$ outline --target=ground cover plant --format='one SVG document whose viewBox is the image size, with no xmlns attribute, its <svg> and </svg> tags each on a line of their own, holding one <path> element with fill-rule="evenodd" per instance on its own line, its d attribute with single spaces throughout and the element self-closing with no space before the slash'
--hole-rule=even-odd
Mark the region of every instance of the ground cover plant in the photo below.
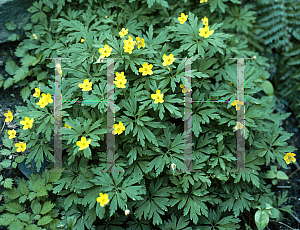
<svg viewBox="0 0 300 230">
<path fill-rule="evenodd" d="M 46 161 L 52 163 L 48 168 L 53 168 L 54 105 L 54 81 L 55 69 L 62 77 L 62 98 L 67 101 L 100 100 L 92 103 L 62 103 L 63 170 L 71 171 L 34 174 L 27 180 L 17 181 L 1 178 L 0 182 L 5 189 L 1 206 L 0 223 L 11 229 L 144 229 L 250 229 L 245 220 L 250 217 L 256 221 L 252 228 L 264 229 L 271 218 L 277 221 L 282 220 L 283 212 L 292 213 L 291 206 L 285 205 L 287 193 L 276 198 L 270 187 L 280 179 L 286 179 L 286 175 L 272 166 L 275 162 L 285 169 L 287 165 L 295 161 L 295 148 L 287 145 L 286 141 L 291 135 L 280 128 L 280 121 L 290 115 L 275 113 L 272 89 L 266 82 L 269 77 L 267 58 L 247 47 L 248 41 L 245 35 L 252 26 L 254 12 L 247 7 L 240 7 L 240 2 L 235 0 L 229 2 L 217 1 L 121 1 L 110 3 L 103 1 L 54 1 L 43 0 L 34 3 L 29 10 L 32 14 L 32 23 L 28 25 L 25 39 L 21 42 L 15 52 L 21 62 L 7 61 L 5 68 L 12 77 L 4 80 L 4 89 L 16 83 L 24 87 L 20 94 L 28 106 L 18 106 L 18 113 L 12 114 L 9 110 L 5 115 L 8 123 L 14 119 L 22 125 L 22 129 L 8 131 L 3 140 L 4 148 L 0 154 L 7 156 L 16 153 L 17 157 L 5 160 L 1 167 L 15 167 L 24 161 L 28 163 L 33 161 L 38 171 Z M 100 172 L 106 168 L 107 105 L 107 58 L 116 58 L 114 67 L 115 107 L 115 120 L 112 132 L 116 140 L 115 166 L 120 172 Z M 174 169 L 184 170 L 184 93 L 192 91 L 192 101 L 215 100 L 231 100 L 235 103 L 193 103 L 192 111 L 193 168 L 201 172 L 178 172 Z M 231 57 L 254 57 L 251 61 L 245 61 L 245 125 L 236 123 L 237 61 Z M 230 171 L 236 168 L 236 133 L 237 128 L 245 128 L 246 169 L 255 171 L 235 173 Z M 176 58 L 196 57 L 201 59 L 192 59 L 192 89 L 185 87 L 184 72 L 185 60 Z M 50 57 L 68 58 L 57 65 Z M 258 97 L 257 93 L 263 90 L 267 95 Z M 237 13 L 242 20 L 234 20 Z M 235 8 L 235 12 L 226 10 Z"/>
</svg>

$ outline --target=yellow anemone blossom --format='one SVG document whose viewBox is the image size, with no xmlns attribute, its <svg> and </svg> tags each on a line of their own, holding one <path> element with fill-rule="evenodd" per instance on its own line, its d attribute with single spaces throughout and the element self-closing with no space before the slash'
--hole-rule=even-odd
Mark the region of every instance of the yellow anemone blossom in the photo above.
<svg viewBox="0 0 300 230">
<path fill-rule="evenodd" d="M 76 144 L 76 145 L 80 147 L 79 150 L 82 150 L 88 148 L 90 143 L 91 143 L 91 139 L 90 139 L 87 141 L 85 137 L 81 137 L 81 141 L 77 141 Z"/>
<path fill-rule="evenodd" d="M 125 79 L 126 75 L 125 77 L 124 72 L 118 73 L 120 72 L 116 72 L 116 75 L 115 80 L 117 81 L 123 79 Z"/>
<path fill-rule="evenodd" d="M 182 93 L 186 93 L 187 91 L 190 92 L 191 90 L 186 87 L 184 87 L 184 84 L 181 84 L 180 86 L 182 89 Z"/>
<path fill-rule="evenodd" d="M 17 147 L 17 150 L 15 151 L 20 152 L 24 152 L 26 148 L 26 143 L 20 142 L 18 143 L 17 144 L 16 142 L 15 147 Z"/>
<path fill-rule="evenodd" d="M 180 22 L 180 24 L 182 24 L 187 20 L 188 16 L 188 15 L 183 14 L 185 13 L 181 13 L 181 17 L 178 17 L 178 19 Z"/>
<path fill-rule="evenodd" d="M 105 207 L 103 206 L 109 202 L 108 195 L 107 194 L 99 193 L 100 197 L 97 198 L 97 202 L 99 202 L 101 207 Z"/>
<path fill-rule="evenodd" d="M 239 110 L 240 109 L 240 105 L 244 105 L 244 103 L 240 101 L 236 100 L 233 100 L 235 101 L 231 103 L 231 105 L 236 106 L 236 110 Z"/>
<path fill-rule="evenodd" d="M 209 18 L 205 17 L 203 19 L 202 17 L 203 24 L 204 26 L 208 26 L 208 19 Z"/>
<path fill-rule="evenodd" d="M 32 95 L 35 97 L 39 97 L 40 95 L 40 89 L 39 88 L 35 88 L 35 93 Z"/>
<path fill-rule="evenodd" d="M 84 39 L 81 39 L 81 43 L 85 42 L 84 41 Z"/>
<path fill-rule="evenodd" d="M 200 31 L 199 36 L 206 38 L 207 38 L 214 33 L 214 30 L 209 31 L 209 26 L 205 26 L 205 28 L 200 28 L 199 31 L 199 33 Z"/>
<path fill-rule="evenodd" d="M 126 40 L 124 40 L 124 44 L 126 45 L 133 46 L 136 44 L 136 41 L 133 41 L 133 39 L 130 35 L 127 37 L 130 37 Z"/>
<path fill-rule="evenodd" d="M 138 37 L 136 37 L 138 49 L 142 48 L 140 47 L 145 47 L 145 44 L 144 39 L 142 39 Z"/>
<path fill-rule="evenodd" d="M 21 121 L 20 122 L 21 125 L 24 125 L 23 129 L 26 130 L 29 128 L 30 129 L 31 129 L 33 124 L 34 120 L 33 118 L 29 119 L 28 117 L 25 117 L 25 120 Z"/>
<path fill-rule="evenodd" d="M 42 95 L 42 97 L 48 105 L 49 102 L 50 104 L 53 103 L 53 99 L 52 99 L 50 94 L 48 92 L 47 96 L 44 92 Z"/>
<path fill-rule="evenodd" d="M 114 84 L 116 84 L 116 87 L 121 88 L 126 88 L 125 84 L 127 83 L 127 79 L 123 78 L 125 79 L 121 79 L 117 81 L 114 81 Z"/>
<path fill-rule="evenodd" d="M 151 98 L 156 100 L 153 102 L 156 104 L 160 103 L 163 103 L 164 102 L 163 97 L 164 94 L 160 94 L 160 90 L 156 90 L 156 94 L 151 94 Z"/>
<path fill-rule="evenodd" d="M 91 86 L 92 88 L 92 82 L 88 82 L 90 81 L 87 79 L 85 79 L 83 83 L 79 83 L 78 85 L 81 89 L 82 87 L 82 91 L 87 91 L 92 90 Z"/>
<path fill-rule="evenodd" d="M 33 34 L 34 39 L 38 39 L 37 38 L 36 34 Z"/>
<path fill-rule="evenodd" d="M 35 103 L 38 105 L 40 105 L 41 108 L 44 108 L 48 103 L 46 99 L 47 98 L 42 98 L 44 97 L 40 98 L 39 102 Z"/>
<path fill-rule="evenodd" d="M 6 116 L 5 122 L 11 122 L 13 119 L 13 115 L 9 109 L 7 113 L 4 113 L 5 118 Z"/>
<path fill-rule="evenodd" d="M 109 57 L 111 53 L 112 49 L 113 48 L 111 48 L 107 45 L 106 44 L 104 48 L 100 48 L 99 50 L 99 54 L 100 53 L 102 58 L 105 57 Z"/>
<path fill-rule="evenodd" d="M 171 65 L 176 59 L 177 58 L 174 58 L 173 54 L 170 54 L 168 57 L 165 53 L 163 56 L 164 62 L 163 61 L 163 66 Z"/>
<path fill-rule="evenodd" d="M 127 53 L 132 54 L 132 49 L 133 51 L 134 47 L 133 45 L 129 45 L 127 44 L 123 46 L 124 52 L 129 52 Z"/>
<path fill-rule="evenodd" d="M 16 132 L 15 130 L 10 130 L 7 132 L 9 136 L 9 139 L 11 139 L 15 138 Z"/>
<path fill-rule="evenodd" d="M 153 73 L 152 69 L 153 65 L 152 64 L 148 65 L 147 63 L 143 63 L 143 68 L 139 68 L 139 72 L 141 72 L 143 76 L 146 76 L 148 73 L 148 75 L 152 75 Z"/>
<path fill-rule="evenodd" d="M 68 125 L 66 123 L 64 127 L 71 129 L 72 128 Z"/>
<path fill-rule="evenodd" d="M 120 37 L 123 38 L 124 36 L 128 34 L 128 29 L 125 30 L 125 28 L 121 28 L 123 29 L 119 32 Z"/>
<path fill-rule="evenodd" d="M 200 0 L 200 3 L 207 2 L 207 0 Z"/>
<path fill-rule="evenodd" d="M 287 153 L 284 157 L 284 161 L 285 160 L 287 164 L 290 164 L 291 161 L 296 162 L 296 159 L 293 157 L 297 155 L 296 154 L 289 152 L 291 153 Z"/>
<path fill-rule="evenodd" d="M 113 127 L 114 131 L 113 129 L 112 134 L 116 135 L 116 134 L 120 135 L 124 130 L 125 132 L 125 125 L 124 127 L 122 122 L 119 122 L 119 124 L 114 124 Z"/>
</svg>

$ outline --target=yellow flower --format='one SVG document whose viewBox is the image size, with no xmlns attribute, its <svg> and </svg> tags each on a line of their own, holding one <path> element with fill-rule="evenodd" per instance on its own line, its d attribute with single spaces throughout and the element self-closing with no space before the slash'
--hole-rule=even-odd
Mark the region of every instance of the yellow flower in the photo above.
<svg viewBox="0 0 300 230">
<path fill-rule="evenodd" d="M 101 55 L 101 57 L 109 57 L 111 53 L 112 49 L 113 48 L 111 48 L 107 45 L 106 44 L 104 48 L 100 48 L 99 51 L 99 52 Z"/>
<path fill-rule="evenodd" d="M 85 79 L 83 83 L 79 83 L 78 86 L 81 88 L 83 88 L 82 91 L 87 91 L 92 90 L 91 86 L 92 88 L 92 82 L 88 82 L 90 81 L 87 79 Z"/>
<path fill-rule="evenodd" d="M 156 90 L 156 94 L 151 94 L 151 98 L 156 100 L 153 102 L 156 104 L 160 102 L 161 103 L 163 103 L 164 102 L 163 97 L 164 94 L 160 94 L 160 90 Z"/>
<path fill-rule="evenodd" d="M 203 24 L 204 26 L 208 26 L 208 19 L 209 18 L 205 17 L 203 19 L 202 17 Z"/>
<path fill-rule="evenodd" d="M 37 38 L 36 34 L 33 34 L 34 39 L 38 39 Z"/>
<path fill-rule="evenodd" d="M 296 154 L 289 152 L 291 153 L 287 153 L 284 157 L 284 161 L 285 160 L 287 164 L 290 164 L 291 161 L 296 162 L 296 159 L 293 157 L 297 155 Z"/>
<path fill-rule="evenodd" d="M 24 152 L 26 148 L 26 143 L 20 142 L 18 143 L 17 144 L 16 142 L 15 147 L 17 147 L 17 150 L 15 151 L 20 152 Z"/>
<path fill-rule="evenodd" d="M 46 98 L 40 98 L 39 102 L 35 104 L 40 105 L 41 108 L 44 108 L 48 103 L 46 100 Z"/>
<path fill-rule="evenodd" d="M 235 101 L 231 103 L 231 105 L 236 106 L 236 110 L 239 110 L 240 109 L 240 105 L 241 105 L 245 104 L 237 100 L 233 100 Z"/>
<path fill-rule="evenodd" d="M 181 17 L 178 17 L 178 19 L 180 22 L 180 24 L 182 24 L 187 20 L 188 16 L 188 15 L 183 14 L 185 13 L 181 13 Z"/>
<path fill-rule="evenodd" d="M 122 122 L 119 122 L 119 126 L 118 124 L 114 124 L 113 126 L 114 130 L 113 129 L 112 134 L 116 135 L 116 134 L 120 135 L 124 130 L 125 132 L 125 127 L 124 127 Z"/>
<path fill-rule="evenodd" d="M 123 38 L 124 36 L 128 34 L 128 29 L 125 30 L 125 28 L 121 28 L 123 29 L 119 32 L 120 37 Z"/>
<path fill-rule="evenodd" d="M 72 128 L 68 125 L 66 123 L 64 127 L 71 129 Z"/>
<path fill-rule="evenodd" d="M 207 0 L 200 0 L 200 3 L 207 2 Z"/>
<path fill-rule="evenodd" d="M 35 88 L 35 93 L 32 95 L 35 97 L 39 97 L 40 95 L 40 89 L 39 88 Z"/>
<path fill-rule="evenodd" d="M 124 72 L 118 73 L 117 71 L 116 74 L 117 76 L 115 78 L 116 81 L 123 79 L 125 79 L 126 76 L 124 76 Z"/>
<path fill-rule="evenodd" d="M 176 59 L 177 58 L 174 58 L 173 54 L 170 54 L 168 57 L 165 53 L 163 56 L 164 62 L 163 61 L 163 66 L 171 65 Z"/>
<path fill-rule="evenodd" d="M 142 48 L 140 47 L 145 47 L 144 39 L 142 39 L 138 37 L 136 37 L 138 49 Z"/>
<path fill-rule="evenodd" d="M 132 49 L 133 51 L 134 47 L 133 45 L 129 45 L 127 44 L 123 46 L 124 52 L 128 52 L 128 53 L 132 54 Z"/>
<path fill-rule="evenodd" d="M 100 202 L 100 206 L 103 207 L 105 207 L 103 206 L 109 202 L 108 195 L 106 194 L 99 193 L 100 197 L 97 198 L 97 202 Z"/>
<path fill-rule="evenodd" d="M 32 119 L 30 119 L 27 117 L 25 117 L 25 120 L 21 121 L 20 122 L 21 125 L 24 125 L 23 130 L 27 130 L 28 128 L 31 129 L 32 127 L 32 125 L 34 121 L 33 117 Z"/>
<path fill-rule="evenodd" d="M 121 79 L 117 81 L 114 81 L 114 84 L 116 84 L 116 87 L 121 88 L 126 88 L 125 84 L 127 83 L 127 79 Z"/>
<path fill-rule="evenodd" d="M 235 126 L 235 130 L 241 129 L 245 126 L 239 122 L 237 122 L 237 126 Z"/>
<path fill-rule="evenodd" d="M 127 37 L 130 37 L 126 40 L 124 40 L 124 44 L 126 45 L 133 46 L 136 44 L 136 41 L 133 41 L 133 39 L 130 35 Z"/>
<path fill-rule="evenodd" d="M 13 115 L 9 109 L 7 113 L 4 113 L 5 118 L 6 116 L 5 122 L 11 122 L 13 119 Z"/>
<path fill-rule="evenodd" d="M 184 84 L 181 84 L 180 86 L 182 89 L 182 93 L 186 93 L 187 91 L 190 92 L 191 90 L 186 87 L 184 87 Z"/>
<path fill-rule="evenodd" d="M 47 96 L 44 92 L 42 95 L 42 97 L 48 105 L 49 102 L 50 104 L 53 103 L 53 99 L 52 99 L 50 94 L 48 92 Z"/>
<path fill-rule="evenodd" d="M 58 62 L 56 65 L 56 66 L 58 73 L 60 73 L 62 77 L 62 74 L 61 66 Z"/>
<path fill-rule="evenodd" d="M 81 43 L 85 42 L 84 41 L 84 39 L 81 39 Z"/>
<path fill-rule="evenodd" d="M 207 38 L 214 33 L 214 30 L 209 31 L 209 26 L 205 26 L 205 28 L 200 28 L 199 31 L 199 33 L 200 31 L 199 36 L 206 38 Z"/>
<path fill-rule="evenodd" d="M 143 68 L 139 68 L 139 72 L 142 72 L 142 75 L 145 76 L 148 74 L 148 75 L 152 75 L 153 74 L 152 70 L 151 70 L 153 66 L 152 64 L 148 65 L 147 63 L 143 63 Z"/>
<path fill-rule="evenodd" d="M 15 130 L 10 130 L 7 132 L 9 136 L 9 139 L 11 139 L 15 138 L 16 132 Z"/>
<path fill-rule="evenodd" d="M 88 148 L 90 143 L 91 143 L 91 139 L 90 138 L 87 142 L 85 137 L 81 137 L 81 141 L 77 141 L 76 144 L 76 145 L 80 147 L 79 150 L 82 150 Z"/>
</svg>

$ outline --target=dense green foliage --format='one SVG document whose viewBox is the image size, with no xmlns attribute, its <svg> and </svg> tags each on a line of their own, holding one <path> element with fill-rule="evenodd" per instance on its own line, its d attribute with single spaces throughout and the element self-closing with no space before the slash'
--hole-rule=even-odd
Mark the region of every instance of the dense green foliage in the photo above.
<svg viewBox="0 0 300 230">
<path fill-rule="evenodd" d="M 54 133 L 54 110 L 53 103 L 41 109 L 32 93 L 35 88 L 40 88 L 41 92 L 54 96 L 54 61 L 46 57 L 72 57 L 62 60 L 62 100 L 107 100 L 107 61 L 98 63 L 99 51 L 106 44 L 114 48 L 110 56 L 116 58 L 114 72 L 124 72 L 128 80 L 125 89 L 115 88 L 115 125 L 123 121 L 126 131 L 116 137 L 116 169 L 124 172 L 102 173 L 106 168 L 106 137 L 107 127 L 106 104 L 101 102 L 76 104 L 62 103 L 63 125 L 68 124 L 72 129 L 63 127 L 63 169 L 71 172 L 64 172 L 54 180 L 49 180 L 49 174 L 37 175 L 24 182 L 8 181 L 4 183 L 6 190 L 3 194 L 6 202 L 0 206 L 0 223 L 9 225 L 9 229 L 16 229 L 16 225 L 43 227 L 53 229 L 159 229 L 218 229 L 239 229 L 246 214 L 256 221 L 262 217 L 282 220 L 282 212 L 292 212 L 291 206 L 284 206 L 286 194 L 276 198 L 272 189 L 272 181 L 285 177 L 271 166 L 276 163 L 286 169 L 285 154 L 296 150 L 285 142 L 292 135 L 283 131 L 279 124 L 280 119 L 286 119 L 290 114 L 274 113 L 273 87 L 269 85 L 268 58 L 258 53 L 262 44 L 251 41 L 259 29 L 254 27 L 255 11 L 248 5 L 241 6 L 241 1 L 208 0 L 205 4 L 198 1 L 135 0 L 106 3 L 100 0 L 65 1 L 39 0 L 28 10 L 32 13 L 31 22 L 26 29 L 26 38 L 21 41 L 15 53 L 21 62 L 7 61 L 5 68 L 10 77 L 4 81 L 4 89 L 16 84 L 24 87 L 21 92 L 22 98 L 28 103 L 28 107 L 17 107 L 19 113 L 13 115 L 18 123 L 26 117 L 35 119 L 31 129 L 16 131 L 18 140 L 27 143 L 26 148 L 31 152 L 25 157 L 26 163 L 35 160 L 38 170 L 44 161 L 54 162 L 52 145 Z M 174 172 L 170 166 L 174 162 L 179 170 L 184 170 L 184 95 L 179 85 L 184 83 L 184 59 L 176 59 L 170 70 L 162 65 L 164 54 L 176 57 L 197 57 L 202 59 L 192 59 L 192 101 L 211 100 L 236 100 L 236 81 L 237 60 L 230 57 L 258 57 L 251 60 L 245 60 L 245 127 L 246 169 L 255 171 L 236 173 L 229 171 L 236 168 L 236 108 L 230 104 L 212 103 L 193 103 L 192 109 L 193 157 L 193 168 L 201 172 Z M 128 35 L 145 39 L 145 47 L 133 50 L 132 55 L 123 51 L 123 39 L 118 35 L 122 28 L 128 29 Z M 209 38 L 199 37 L 199 28 L 203 28 L 201 19 L 208 17 L 210 29 L 215 31 Z M 0 154 L 16 153 L 14 142 L 6 133 L 3 143 L 6 148 Z M 143 76 L 138 70 L 145 62 L 153 65 L 153 75 Z M 154 104 L 151 96 L 158 88 L 164 95 L 164 103 Z M 92 90 L 84 93 L 78 86 L 85 78 L 92 82 Z M 79 150 L 77 143 L 83 136 L 92 141 L 86 150 Z M 100 193 L 108 194 L 109 202 L 102 208 L 96 200 Z M 183 11 L 189 18 L 181 25 L 177 19 Z M 56 199 L 52 204 L 46 190 Z M 5 166 L 22 162 L 16 159 Z M 123 215 L 126 209 L 130 210 L 130 216 Z M 262 90 L 269 95 L 257 96 Z M 257 226 L 265 225 L 258 220 Z"/>
</svg>

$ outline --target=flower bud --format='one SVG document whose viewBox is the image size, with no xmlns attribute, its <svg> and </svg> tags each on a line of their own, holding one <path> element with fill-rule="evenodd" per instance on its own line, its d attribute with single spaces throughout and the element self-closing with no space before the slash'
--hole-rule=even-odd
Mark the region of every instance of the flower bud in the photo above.
<svg viewBox="0 0 300 230">
<path fill-rule="evenodd" d="M 171 166 L 174 171 L 176 167 L 176 164 L 172 163 Z"/>
<path fill-rule="evenodd" d="M 11 156 L 10 154 L 9 159 L 12 159 L 12 155 Z"/>
<path fill-rule="evenodd" d="M 126 209 L 125 212 L 125 214 L 126 216 L 130 214 L 130 210 Z"/>
<path fill-rule="evenodd" d="M 256 59 L 256 56 L 252 57 L 255 59 Z"/>
</svg>

